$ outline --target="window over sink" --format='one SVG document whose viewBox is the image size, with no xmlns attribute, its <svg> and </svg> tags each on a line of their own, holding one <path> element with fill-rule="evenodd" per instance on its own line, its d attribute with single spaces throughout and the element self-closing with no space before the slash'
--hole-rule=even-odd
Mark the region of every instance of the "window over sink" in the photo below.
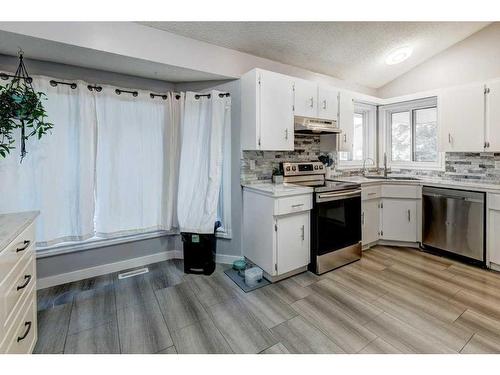
<svg viewBox="0 0 500 375">
<path fill-rule="evenodd" d="M 438 122 L 437 101 L 436 97 L 427 98 L 392 104 L 380 107 L 380 117 L 384 124 L 386 143 L 385 148 L 387 155 L 389 165 L 394 168 L 425 169 L 443 169 L 443 158 L 438 149 Z"/>
</svg>

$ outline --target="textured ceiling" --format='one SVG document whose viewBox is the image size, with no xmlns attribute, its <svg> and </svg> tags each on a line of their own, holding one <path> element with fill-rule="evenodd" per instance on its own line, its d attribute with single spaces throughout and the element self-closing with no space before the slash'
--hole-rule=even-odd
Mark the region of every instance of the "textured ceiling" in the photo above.
<svg viewBox="0 0 500 375">
<path fill-rule="evenodd" d="M 379 88 L 433 56 L 490 24 L 486 22 L 141 22 L 141 24 L 217 45 L 329 75 L 373 88 Z M 397 65 L 389 66 L 385 64 L 386 55 L 392 50 L 403 45 L 413 46 L 413 54 L 409 59 Z"/>
</svg>

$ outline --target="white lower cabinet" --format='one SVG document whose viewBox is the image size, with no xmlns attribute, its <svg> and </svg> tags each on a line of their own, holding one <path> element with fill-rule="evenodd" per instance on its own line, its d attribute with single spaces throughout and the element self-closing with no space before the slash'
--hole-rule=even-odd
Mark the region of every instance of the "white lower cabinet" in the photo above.
<svg viewBox="0 0 500 375">
<path fill-rule="evenodd" d="M 310 262 L 310 211 L 312 207 L 312 193 L 303 194 L 295 194 L 284 196 L 276 196 L 272 193 L 261 191 L 257 188 L 245 187 L 243 191 L 243 241 L 242 246 L 243 254 L 247 259 L 263 269 L 267 278 L 273 281 L 305 270 Z"/>
<path fill-rule="evenodd" d="M 380 240 L 387 241 L 415 243 L 421 241 L 421 186 L 412 185 L 394 184 L 383 183 L 379 185 L 374 185 L 362 186 L 362 243 L 365 249 Z"/>
<path fill-rule="evenodd" d="M 365 246 L 372 243 L 377 241 L 379 239 L 380 225 L 380 199 L 371 199 L 369 200 L 362 201 L 362 245 Z"/>
<path fill-rule="evenodd" d="M 20 229 L 20 234 L 4 247 L 0 249 L 0 354 L 31 354 L 37 341 L 37 315 L 36 292 L 36 270 L 35 239 L 35 224 L 31 223 L 25 229 Z M 10 218 L 4 220 L 15 222 L 17 215 L 24 217 L 29 215 L 22 214 L 8 214 L 2 216 Z M 0 224 L 3 218 L 0 217 Z"/>
<path fill-rule="evenodd" d="M 310 243 L 310 214 L 308 210 L 304 212 L 279 216 L 276 217 L 276 230 L 277 274 L 284 274 L 292 271 L 309 264 L 310 260 L 310 251 L 309 247 Z"/>
<path fill-rule="evenodd" d="M 411 199 L 389 198 L 383 198 L 381 204 L 382 210 L 381 235 L 381 239 L 394 241 L 411 242 L 417 242 L 417 204 L 415 200 Z"/>
<path fill-rule="evenodd" d="M 500 231 L 497 229 L 500 228 L 500 194 L 488 194 L 487 199 L 488 204 L 487 221 L 487 257 L 490 267 L 495 269 L 500 270 Z"/>
</svg>

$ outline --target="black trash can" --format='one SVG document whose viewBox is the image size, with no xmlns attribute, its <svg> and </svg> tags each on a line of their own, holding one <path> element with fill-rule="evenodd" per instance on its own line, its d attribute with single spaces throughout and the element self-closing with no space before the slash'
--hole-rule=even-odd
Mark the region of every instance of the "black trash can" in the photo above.
<svg viewBox="0 0 500 375">
<path fill-rule="evenodd" d="M 202 234 L 183 232 L 181 234 L 183 243 L 184 263 L 184 272 L 187 273 L 211 275 L 215 269 L 216 245 L 215 231 L 221 226 L 220 222 L 216 222 L 214 228 L 214 234 Z"/>
</svg>

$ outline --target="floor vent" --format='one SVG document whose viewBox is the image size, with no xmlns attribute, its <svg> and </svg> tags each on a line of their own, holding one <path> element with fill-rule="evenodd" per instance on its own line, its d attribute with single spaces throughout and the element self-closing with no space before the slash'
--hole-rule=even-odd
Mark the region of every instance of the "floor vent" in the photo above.
<svg viewBox="0 0 500 375">
<path fill-rule="evenodd" d="M 118 277 L 119 280 L 132 277 L 147 273 L 149 272 L 149 269 L 146 267 L 143 268 L 134 270 L 119 274 Z"/>
</svg>

